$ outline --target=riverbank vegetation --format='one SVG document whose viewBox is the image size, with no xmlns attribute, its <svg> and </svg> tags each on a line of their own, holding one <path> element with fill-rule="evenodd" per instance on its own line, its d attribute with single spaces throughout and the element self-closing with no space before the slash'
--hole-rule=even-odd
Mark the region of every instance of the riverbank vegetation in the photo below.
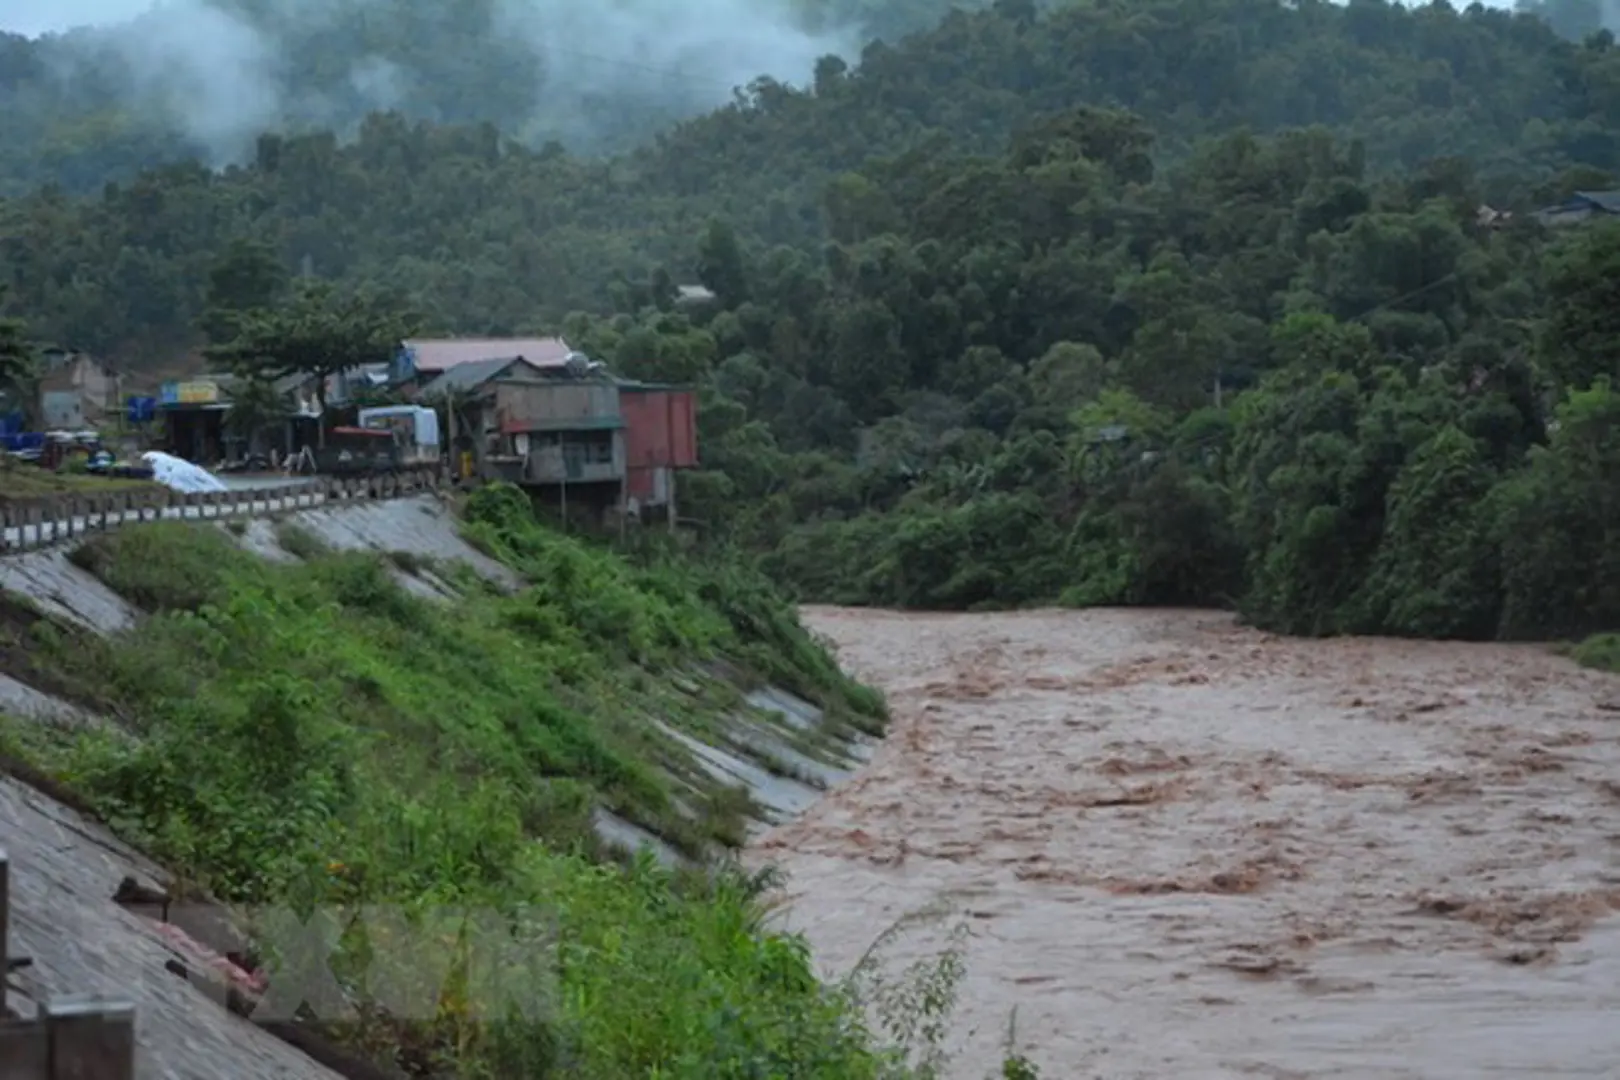
<svg viewBox="0 0 1620 1080">
<path fill-rule="evenodd" d="M 277 563 L 241 551 L 226 530 L 181 522 L 131 527 L 89 539 L 72 559 L 147 613 L 137 631 L 102 639 L 38 616 L 10 642 L 111 722 L 82 728 L 5 724 L 6 752 L 31 762 L 195 887 L 235 905 L 296 909 L 397 905 L 413 923 L 351 926 L 337 957 L 357 1019 L 329 1031 L 416 1076 L 733 1077 L 901 1078 L 915 1075 L 883 1029 L 868 1026 L 854 985 L 818 985 L 802 941 L 767 930 L 766 877 L 662 867 L 648 853 L 620 867 L 604 861 L 592 818 L 601 806 L 697 858 L 739 843 L 748 796 L 710 781 L 656 723 L 705 735 L 726 721 L 748 679 L 783 678 L 824 706 L 835 729 L 881 731 L 882 699 L 847 680 L 768 587 L 741 572 L 633 565 L 539 527 L 513 489 L 487 489 L 467 506 L 468 530 L 528 578 L 523 590 L 508 595 L 460 569 L 325 550 L 311 535 L 288 532 L 304 559 Z M 397 978 L 429 980 L 435 965 L 405 966 L 401 950 L 462 932 L 444 911 L 496 912 L 530 936 L 512 1015 L 478 1000 L 455 967 L 420 1019 L 391 1013 L 367 958 L 389 956 Z M 408 562 L 424 579 L 457 581 L 462 596 L 427 600 L 407 590 L 393 572 Z"/>
<path fill-rule="evenodd" d="M 1604 671 L 1620 674 L 1620 634 L 1613 633 L 1593 634 L 1574 647 L 1571 652 L 1572 658 L 1582 665 Z"/>
</svg>

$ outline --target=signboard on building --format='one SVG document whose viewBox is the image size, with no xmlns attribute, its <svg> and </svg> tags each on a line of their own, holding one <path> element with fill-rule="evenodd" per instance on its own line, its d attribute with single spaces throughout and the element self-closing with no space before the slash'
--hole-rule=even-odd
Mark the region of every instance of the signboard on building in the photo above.
<svg viewBox="0 0 1620 1080">
<path fill-rule="evenodd" d="M 126 400 L 128 422 L 132 424 L 140 424 L 149 422 L 154 419 L 157 399 L 147 396 L 130 396 Z"/>
<path fill-rule="evenodd" d="M 220 390 L 215 382 L 203 380 L 197 381 L 172 381 L 163 384 L 160 391 L 160 403 L 167 406 L 182 405 L 199 405 L 214 404 L 220 401 Z"/>
</svg>

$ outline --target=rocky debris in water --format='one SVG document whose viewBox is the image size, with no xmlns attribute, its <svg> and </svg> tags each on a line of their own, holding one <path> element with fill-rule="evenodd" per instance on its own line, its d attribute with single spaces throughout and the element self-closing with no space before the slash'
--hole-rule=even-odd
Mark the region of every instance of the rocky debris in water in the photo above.
<svg viewBox="0 0 1620 1080">
<path fill-rule="evenodd" d="M 1245 861 L 1234 867 L 1203 875 L 1183 875 L 1168 879 L 1148 880 L 1105 879 L 1102 884 L 1115 895 L 1158 895 L 1180 893 L 1196 893 L 1231 896 L 1247 895 L 1259 892 L 1278 881 L 1300 881 L 1305 875 L 1303 865 L 1283 853 L 1274 851 Z"/>
<path fill-rule="evenodd" d="M 1596 921 L 1620 910 L 1620 888 L 1582 892 L 1536 895 L 1508 892 L 1477 897 L 1430 893 L 1418 894 L 1412 913 L 1455 920 L 1476 926 L 1488 937 L 1490 949 L 1497 958 L 1510 963 L 1520 964 L 1549 959 L 1556 953 L 1555 945 L 1579 941 Z"/>
<path fill-rule="evenodd" d="M 1211 967 L 1227 970 L 1252 978 L 1269 978 L 1301 974 L 1305 969 L 1298 962 L 1275 954 L 1258 945 L 1240 945 L 1233 947 L 1233 952 L 1222 959 L 1210 962 Z"/>
<path fill-rule="evenodd" d="M 1160 748 L 1149 748 L 1145 754 L 1135 760 L 1121 756 L 1108 758 L 1096 767 L 1096 772 L 1111 776 L 1126 776 L 1148 773 L 1183 771 L 1194 766 L 1192 759 L 1184 755 L 1171 756 Z"/>
</svg>

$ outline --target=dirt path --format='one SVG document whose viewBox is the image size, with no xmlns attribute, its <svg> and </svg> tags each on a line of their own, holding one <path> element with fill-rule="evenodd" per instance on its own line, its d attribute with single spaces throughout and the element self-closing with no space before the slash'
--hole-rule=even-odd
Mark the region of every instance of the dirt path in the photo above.
<svg viewBox="0 0 1620 1080">
<path fill-rule="evenodd" d="M 1620 1076 L 1620 920 L 1606 918 L 1620 907 L 1620 680 L 1584 671 L 1535 649 L 1362 640 L 1315 642 L 1270 638 L 1204 612 L 1114 612 L 933 616 L 811 608 L 808 623 L 834 640 L 850 669 L 889 692 L 897 716 L 893 734 L 866 771 L 755 848 L 789 873 L 790 925 L 806 932 L 827 969 L 844 972 L 892 919 L 946 897 L 972 929 L 962 994 L 957 1076 L 979 1080 L 992 1068 L 1016 1007 L 1018 1044 L 1051 1078 L 1537 1077 Z M 945 927 L 908 938 L 898 960 L 938 952 Z"/>
</svg>

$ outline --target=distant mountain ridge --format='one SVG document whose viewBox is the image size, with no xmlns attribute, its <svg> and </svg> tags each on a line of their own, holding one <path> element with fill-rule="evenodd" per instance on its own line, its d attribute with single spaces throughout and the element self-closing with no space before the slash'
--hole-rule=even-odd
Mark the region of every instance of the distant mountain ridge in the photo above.
<svg viewBox="0 0 1620 1080">
<path fill-rule="evenodd" d="M 1620 50 L 1602 33 L 1578 45 L 1560 38 L 1545 19 L 1496 9 L 1406 8 L 1376 0 L 1283 6 L 1271 0 L 1100 0 L 1042 9 L 1031 0 L 998 0 L 986 10 L 951 13 L 927 30 L 864 48 L 858 65 L 823 54 L 801 87 L 762 77 L 727 105 L 662 128 L 627 153 L 587 155 L 505 136 L 498 105 L 525 67 L 518 51 L 474 64 L 476 12 L 490 14 L 498 0 L 465 0 L 465 49 L 444 37 L 432 62 L 471 74 L 421 82 L 422 105 L 485 119 L 458 125 L 411 120 L 409 109 L 365 115 L 347 139 L 332 133 L 251 137 L 240 167 L 208 169 L 185 136 L 111 112 L 72 112 L 73 94 L 116 100 L 112 66 L 81 86 L 54 78 L 34 42 L 20 64 L 0 63 L 0 93 L 57 93 L 58 121 L 42 110 L 0 110 L 0 125 L 33 126 L 31 137 L 0 138 L 0 170 L 16 193 L 49 179 L 62 188 L 0 200 L 0 282 L 11 285 L 6 313 L 28 318 L 39 336 L 157 364 L 195 345 L 210 268 L 234 242 L 250 238 L 290 267 L 408 295 L 446 331 L 496 335 L 555 328 L 569 312 L 620 310 L 647 302 L 656 271 L 689 280 L 705 271 L 705 228 L 722 217 L 749 248 L 785 247 L 814 260 L 825 241 L 858 239 L 895 228 L 892 197 L 868 178 L 892 174 L 904 186 L 915 158 L 1004 153 L 1015 136 L 1061 144 L 1080 137 L 1086 158 L 1107 159 L 1128 142 L 1141 160 L 1131 174 L 1176 183 L 1165 168 L 1209 138 L 1320 126 L 1373 176 L 1429 170 L 1435 191 L 1474 187 L 1495 207 L 1531 209 L 1535 200 L 1612 187 L 1620 162 Z M 1125 110 L 1135 118 L 1074 135 L 1055 120 L 1081 106 Z M 357 32 L 416 40 L 397 21 L 356 19 Z M 333 86 L 352 78 L 352 49 L 334 59 Z M 397 0 L 399 5 L 433 24 L 427 0 Z M 319 74 L 317 42 L 298 61 Z M 938 9 L 939 0 L 919 0 L 907 18 Z M 633 115 L 618 132 L 632 144 Z M 140 173 L 153 160 L 175 163 Z"/>
<path fill-rule="evenodd" d="M 0 194 L 17 194 L 49 182 L 82 193 L 146 167 L 195 158 L 217 165 L 246 158 L 260 133 L 331 129 L 350 136 L 371 112 L 395 110 L 409 118 L 454 124 L 489 123 L 532 146 L 558 139 L 575 152 L 594 153 L 626 149 L 677 122 L 722 104 L 759 75 L 806 81 L 818 56 L 834 51 L 854 56 L 865 39 L 897 36 L 930 25 L 954 4 L 949 0 L 751 0 L 712 0 L 681 6 L 634 0 L 603 6 L 566 4 L 559 0 L 339 0 L 326 4 L 256 0 L 180 0 L 125 24 L 74 30 L 33 39 L 0 32 Z"/>
</svg>

